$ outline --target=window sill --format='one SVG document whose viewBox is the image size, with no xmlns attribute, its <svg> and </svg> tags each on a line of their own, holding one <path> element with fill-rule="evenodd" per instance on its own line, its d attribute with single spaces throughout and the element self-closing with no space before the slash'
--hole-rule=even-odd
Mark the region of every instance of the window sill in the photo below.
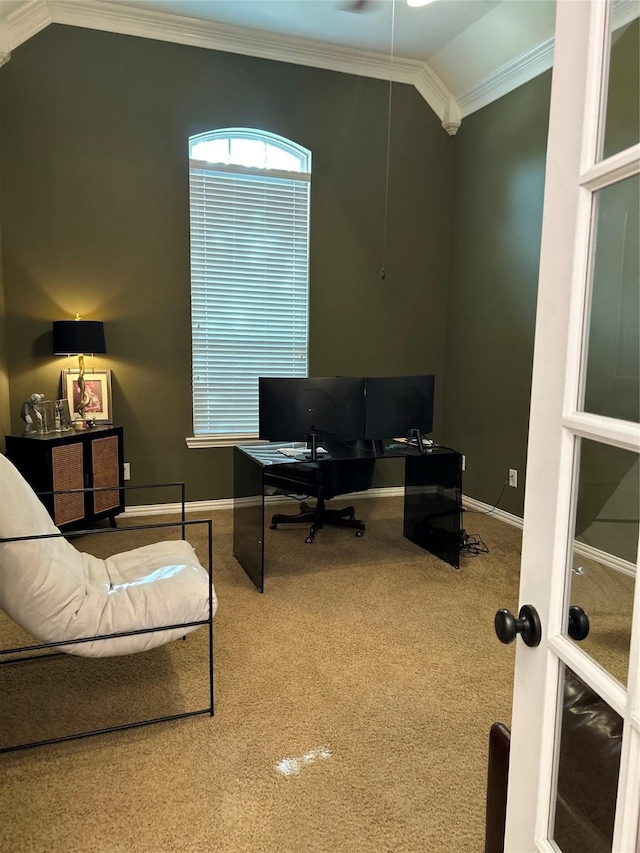
<svg viewBox="0 0 640 853">
<path fill-rule="evenodd" d="M 232 447 L 237 445 L 252 444 L 263 444 L 268 442 L 259 439 L 257 434 L 223 434 L 219 435 L 203 435 L 188 437 L 184 438 L 189 449 L 220 447 Z"/>
</svg>

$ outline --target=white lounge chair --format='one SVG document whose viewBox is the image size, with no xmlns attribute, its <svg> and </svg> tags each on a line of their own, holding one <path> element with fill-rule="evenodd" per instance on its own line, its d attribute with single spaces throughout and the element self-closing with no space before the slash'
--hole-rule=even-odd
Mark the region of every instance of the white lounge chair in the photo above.
<svg viewBox="0 0 640 853">
<path fill-rule="evenodd" d="M 71 654 L 92 657 L 123 655 L 145 651 L 182 637 L 204 625 L 209 625 L 210 641 L 211 715 L 213 707 L 212 621 L 217 605 L 211 574 L 200 563 L 191 545 L 183 540 L 163 541 L 120 553 L 103 560 L 77 550 L 55 526 L 42 502 L 12 463 L 0 453 L 0 608 L 43 646 Z M 209 556 L 211 552 L 211 522 L 182 521 L 175 525 L 209 524 Z M 30 651 L 38 646 L 2 650 L 0 654 Z M 104 535 L 117 535 L 117 529 Z M 144 529 L 161 525 L 144 525 Z"/>
</svg>

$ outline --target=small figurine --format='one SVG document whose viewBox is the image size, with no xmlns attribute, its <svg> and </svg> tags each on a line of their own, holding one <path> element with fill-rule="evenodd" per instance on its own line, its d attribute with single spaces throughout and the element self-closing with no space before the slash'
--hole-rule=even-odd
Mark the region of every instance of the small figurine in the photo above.
<svg viewBox="0 0 640 853">
<path fill-rule="evenodd" d="M 28 435 L 39 432 L 42 422 L 42 414 L 37 408 L 37 404 L 44 400 L 44 394 L 38 393 L 33 393 L 23 404 L 21 408 L 21 416 L 25 423 L 25 427 L 23 435 Z"/>
</svg>

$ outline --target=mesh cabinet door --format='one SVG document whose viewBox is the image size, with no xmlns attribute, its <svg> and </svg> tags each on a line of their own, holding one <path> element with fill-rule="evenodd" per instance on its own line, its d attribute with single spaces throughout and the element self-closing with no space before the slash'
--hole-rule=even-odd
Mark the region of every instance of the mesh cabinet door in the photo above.
<svg viewBox="0 0 640 853">
<path fill-rule="evenodd" d="M 81 441 L 75 443 L 62 445 L 52 448 L 52 460 L 53 490 L 82 489 L 84 485 L 83 470 L 83 445 Z M 58 526 L 81 520 L 85 517 L 85 498 L 82 492 L 68 494 L 54 494 L 54 523 Z"/>
<path fill-rule="evenodd" d="M 91 440 L 91 454 L 92 480 L 94 488 L 104 488 L 119 485 L 119 454 L 118 437 L 115 435 L 103 438 Z M 93 493 L 93 510 L 96 514 L 120 508 L 120 494 L 117 489 L 113 491 L 97 491 Z"/>
</svg>

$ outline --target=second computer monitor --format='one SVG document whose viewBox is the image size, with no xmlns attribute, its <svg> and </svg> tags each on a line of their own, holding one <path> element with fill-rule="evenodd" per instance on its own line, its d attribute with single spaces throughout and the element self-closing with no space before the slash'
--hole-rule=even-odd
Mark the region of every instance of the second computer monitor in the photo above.
<svg viewBox="0 0 640 853">
<path fill-rule="evenodd" d="M 323 433 L 348 438 L 360 438 L 363 434 L 365 417 L 364 400 L 364 379 L 347 377 L 287 378 L 259 377 L 259 437 L 271 441 L 303 441 L 310 432 L 318 432 L 322 438 Z"/>
<path fill-rule="evenodd" d="M 405 437 L 412 431 L 418 430 L 423 434 L 428 434 L 433 430 L 434 375 L 383 377 L 366 377 L 366 404 L 365 439 L 385 439 L 395 437 Z"/>
</svg>

